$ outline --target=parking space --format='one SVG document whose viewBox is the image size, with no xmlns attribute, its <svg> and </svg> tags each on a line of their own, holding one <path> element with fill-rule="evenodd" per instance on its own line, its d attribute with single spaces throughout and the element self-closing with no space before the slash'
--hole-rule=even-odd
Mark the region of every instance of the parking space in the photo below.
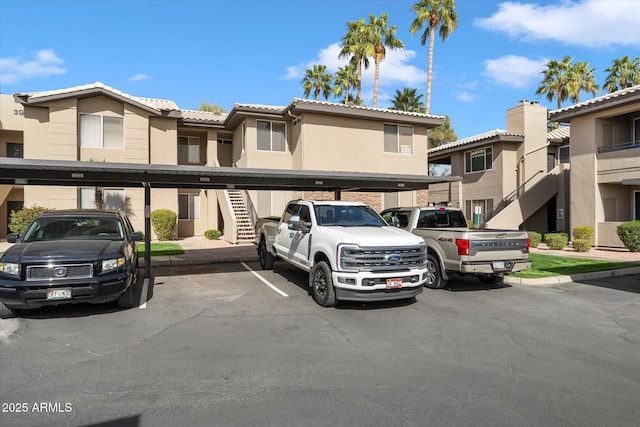
<svg viewBox="0 0 640 427">
<path fill-rule="evenodd" d="M 539 287 L 482 285 L 473 278 L 455 281 L 448 290 L 427 290 L 415 300 L 391 303 L 345 304 L 335 309 L 320 308 L 307 293 L 307 274 L 281 263 L 272 271 L 261 271 L 255 261 L 154 268 L 154 295 L 144 308 L 120 310 L 111 305 L 49 307 L 28 312 L 20 319 L 0 320 L 0 396 L 3 424 L 29 426 L 83 426 L 109 422 L 132 426 L 393 425 L 635 425 L 640 417 L 638 405 L 640 365 L 640 292 L 608 284 L 589 283 Z"/>
</svg>

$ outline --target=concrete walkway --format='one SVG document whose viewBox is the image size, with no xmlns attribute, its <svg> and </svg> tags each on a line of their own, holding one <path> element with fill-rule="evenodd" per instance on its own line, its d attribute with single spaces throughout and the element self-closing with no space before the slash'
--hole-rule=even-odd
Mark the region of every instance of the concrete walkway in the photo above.
<svg viewBox="0 0 640 427">
<path fill-rule="evenodd" d="M 201 235 L 174 241 L 184 249 L 184 254 L 179 255 L 155 256 L 151 258 L 151 266 L 174 266 L 201 265 L 230 262 L 247 262 L 258 261 L 256 246 L 252 244 L 233 245 L 223 240 L 210 240 Z M 591 280 L 636 275 L 640 275 L 640 253 L 634 253 L 624 249 L 592 249 L 587 253 L 578 253 L 569 248 L 562 251 L 552 251 L 542 244 L 537 248 L 532 248 L 530 253 L 539 253 L 543 254 L 589 258 L 619 262 L 637 262 L 637 267 L 616 270 L 612 270 L 574 275 L 563 275 L 537 279 L 529 279 L 505 276 L 504 280 L 505 284 L 540 286 L 557 284 L 583 280 Z M 3 240 L 0 244 L 0 253 L 12 245 Z M 140 266 L 144 266 L 144 258 L 140 257 Z M 636 277 L 631 280 L 638 280 Z"/>
</svg>

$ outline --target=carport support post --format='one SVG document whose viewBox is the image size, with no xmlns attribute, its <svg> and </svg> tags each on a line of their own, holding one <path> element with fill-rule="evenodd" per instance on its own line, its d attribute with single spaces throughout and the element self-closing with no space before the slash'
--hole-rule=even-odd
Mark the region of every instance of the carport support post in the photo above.
<svg viewBox="0 0 640 427">
<path fill-rule="evenodd" d="M 150 183 L 144 183 L 145 201 L 144 212 L 145 232 L 145 252 L 144 256 L 145 266 L 145 281 L 147 281 L 150 290 L 150 288 L 153 282 L 151 278 L 151 257 L 150 253 L 151 237 L 150 203 L 151 203 L 150 187 Z"/>
</svg>

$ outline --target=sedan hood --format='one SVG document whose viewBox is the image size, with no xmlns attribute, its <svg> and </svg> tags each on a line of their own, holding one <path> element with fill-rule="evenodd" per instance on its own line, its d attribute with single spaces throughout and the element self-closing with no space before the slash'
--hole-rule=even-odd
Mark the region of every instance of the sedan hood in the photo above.
<svg viewBox="0 0 640 427">
<path fill-rule="evenodd" d="M 379 227 L 352 227 L 330 226 L 321 227 L 323 233 L 330 233 L 334 234 L 340 243 L 356 243 L 363 247 L 384 246 L 414 246 L 423 243 L 423 239 L 407 231 L 394 227 L 389 226 Z"/>
</svg>

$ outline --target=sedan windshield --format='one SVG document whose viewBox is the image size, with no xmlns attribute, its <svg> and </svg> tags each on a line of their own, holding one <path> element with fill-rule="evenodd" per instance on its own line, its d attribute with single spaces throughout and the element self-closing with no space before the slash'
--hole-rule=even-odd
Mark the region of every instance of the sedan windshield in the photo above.
<svg viewBox="0 0 640 427">
<path fill-rule="evenodd" d="M 114 218 L 52 217 L 43 217 L 35 220 L 23 234 L 23 241 L 27 242 L 55 240 L 124 240 L 124 231 L 121 222 Z"/>
<path fill-rule="evenodd" d="M 385 222 L 374 210 L 367 206 L 355 205 L 356 206 L 340 205 L 316 205 L 314 208 L 317 221 L 319 226 L 344 226 L 355 227 L 372 226 L 379 227 L 388 225 Z"/>
</svg>

